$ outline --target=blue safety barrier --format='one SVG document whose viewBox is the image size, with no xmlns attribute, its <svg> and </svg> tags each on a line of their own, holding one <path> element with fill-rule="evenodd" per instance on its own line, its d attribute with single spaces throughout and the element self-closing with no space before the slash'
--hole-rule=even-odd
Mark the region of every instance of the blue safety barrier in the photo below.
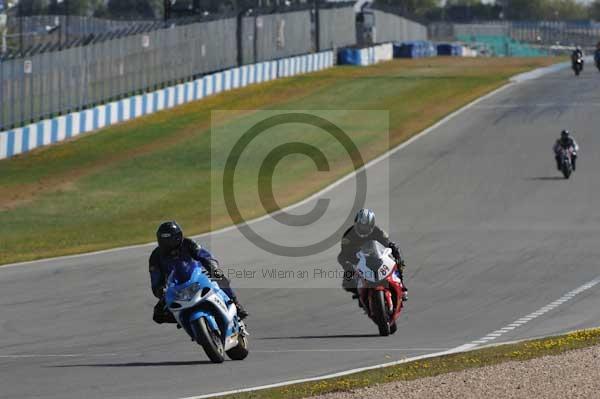
<svg viewBox="0 0 600 399">
<path fill-rule="evenodd" d="M 0 133 L 0 159 L 8 158 L 34 149 L 63 141 L 85 133 L 167 109 L 225 91 L 253 84 L 325 69 L 334 66 L 334 51 L 326 51 L 244 66 L 204 76 L 196 80 L 163 89 L 105 104 L 89 109 L 38 122 L 22 127 Z"/>
</svg>

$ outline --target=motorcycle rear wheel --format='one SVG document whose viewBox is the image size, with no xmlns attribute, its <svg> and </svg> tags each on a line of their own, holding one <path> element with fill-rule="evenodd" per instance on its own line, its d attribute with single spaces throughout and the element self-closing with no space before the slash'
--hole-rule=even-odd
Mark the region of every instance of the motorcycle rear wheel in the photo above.
<svg viewBox="0 0 600 399">
<path fill-rule="evenodd" d="M 379 330 L 379 334 L 382 336 L 389 336 L 391 332 L 389 320 L 389 316 L 386 303 L 385 292 L 383 291 L 377 291 L 372 298 L 373 301 L 372 308 L 374 312 L 374 318 Z"/>
<path fill-rule="evenodd" d="M 209 359 L 214 363 L 221 363 L 225 361 L 224 347 L 219 335 L 215 333 L 209 326 L 205 318 L 203 317 L 192 323 L 192 328 L 194 332 L 196 342 L 202 346 Z"/>
</svg>

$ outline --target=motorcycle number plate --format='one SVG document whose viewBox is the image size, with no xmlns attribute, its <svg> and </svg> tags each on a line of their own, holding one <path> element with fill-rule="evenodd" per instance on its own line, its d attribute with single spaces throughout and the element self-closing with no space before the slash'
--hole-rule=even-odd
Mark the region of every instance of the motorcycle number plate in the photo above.
<svg viewBox="0 0 600 399">
<path fill-rule="evenodd" d="M 379 272 L 380 276 L 387 276 L 389 274 L 390 270 L 388 266 L 386 265 L 384 265 L 380 268 Z"/>
</svg>

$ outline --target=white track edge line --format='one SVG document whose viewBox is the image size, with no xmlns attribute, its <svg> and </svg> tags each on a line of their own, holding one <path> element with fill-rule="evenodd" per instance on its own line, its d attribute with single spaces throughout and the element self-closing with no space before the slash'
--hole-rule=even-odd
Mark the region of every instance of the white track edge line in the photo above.
<svg viewBox="0 0 600 399">
<path fill-rule="evenodd" d="M 331 379 L 340 377 L 365 371 L 373 370 L 402 364 L 414 361 L 456 353 L 472 350 L 472 348 L 468 349 L 462 348 L 470 345 L 468 344 L 445 351 L 428 354 L 404 359 L 392 362 L 348 370 L 326 375 L 301 379 L 286 381 L 277 383 L 254 387 L 208 394 L 197 396 L 186 397 L 180 399 L 200 399 L 213 398 L 221 396 L 247 392 L 251 392 L 308 382 Z"/>
<path fill-rule="evenodd" d="M 322 376 L 318 377 L 313 377 L 283 382 L 260 386 L 220 392 L 195 396 L 179 398 L 182 399 L 204 399 L 215 398 L 228 395 L 257 391 L 286 386 L 302 383 L 336 378 L 371 370 L 395 366 L 416 361 L 460 353 L 467 353 L 476 350 L 503 346 L 541 339 L 547 338 L 553 336 L 552 334 L 544 336 L 538 336 L 498 343 L 486 343 L 486 345 L 468 344 L 462 345 L 450 350 L 446 351 L 417 356 L 396 361 L 377 365 L 359 368 Z M 582 330 L 573 330 L 560 335 L 575 333 Z"/>
<path fill-rule="evenodd" d="M 182 399 L 204 399 L 240 393 L 256 391 L 314 381 L 331 379 L 370 370 L 394 366 L 414 361 L 443 356 L 448 354 L 461 353 L 493 346 L 497 346 L 537 339 L 531 338 L 521 340 L 492 344 L 489 342 L 495 340 L 504 334 L 501 329 L 493 332 L 479 339 L 449 350 L 408 358 L 397 361 L 370 366 L 348 370 L 323 376 L 294 380 L 254 387 L 214 393 L 204 395 L 181 398 Z M 575 296 L 588 290 L 600 283 L 600 275 L 594 279 L 563 295 L 561 299 L 567 297 L 571 299 Z M 516 321 L 507 325 L 510 326 L 516 324 Z"/>
<path fill-rule="evenodd" d="M 500 329 L 488 334 L 485 336 L 471 342 L 473 344 L 478 344 L 484 341 L 489 341 L 498 339 L 503 335 L 523 326 L 524 325 L 558 308 L 562 305 L 569 302 L 572 299 L 590 289 L 600 283 L 600 276 L 597 277 L 589 281 L 570 291 L 548 305 L 542 307 L 536 311 L 511 323 Z"/>
</svg>

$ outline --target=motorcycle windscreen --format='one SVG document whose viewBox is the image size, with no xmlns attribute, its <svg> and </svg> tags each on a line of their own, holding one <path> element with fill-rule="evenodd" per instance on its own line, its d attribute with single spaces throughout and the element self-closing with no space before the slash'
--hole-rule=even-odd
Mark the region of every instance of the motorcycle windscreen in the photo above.
<svg viewBox="0 0 600 399">
<path fill-rule="evenodd" d="M 367 267 L 375 272 L 377 272 L 383 263 L 384 253 L 386 249 L 382 244 L 377 241 L 368 241 L 361 246 L 361 251 L 365 258 L 366 263 Z"/>
<path fill-rule="evenodd" d="M 170 277 L 172 283 L 176 285 L 186 284 L 190 280 L 195 270 L 201 267 L 196 260 L 177 260 L 170 265 L 171 267 L 172 273 Z"/>
</svg>

